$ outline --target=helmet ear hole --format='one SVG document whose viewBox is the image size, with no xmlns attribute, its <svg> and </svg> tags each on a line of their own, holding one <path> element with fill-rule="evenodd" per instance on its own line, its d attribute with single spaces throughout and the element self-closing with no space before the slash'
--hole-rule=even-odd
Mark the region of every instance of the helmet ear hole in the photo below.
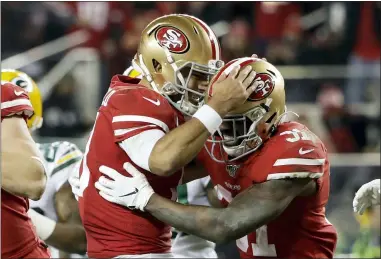
<svg viewBox="0 0 381 259">
<path fill-rule="evenodd" d="M 157 73 L 161 73 L 162 71 L 162 67 L 160 63 L 155 59 L 152 59 L 152 63 L 155 71 Z"/>
</svg>

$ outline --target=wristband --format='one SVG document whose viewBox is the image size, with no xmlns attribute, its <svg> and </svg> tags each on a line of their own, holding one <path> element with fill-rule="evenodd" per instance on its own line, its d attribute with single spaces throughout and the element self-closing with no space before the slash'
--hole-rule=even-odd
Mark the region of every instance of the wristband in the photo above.
<svg viewBox="0 0 381 259">
<path fill-rule="evenodd" d="M 37 235 L 44 241 L 50 237 L 54 230 L 56 225 L 55 221 L 45 216 L 40 214 L 34 210 L 29 208 L 28 213 L 29 217 L 31 218 L 32 222 L 36 229 Z"/>
<path fill-rule="evenodd" d="M 207 105 L 203 105 L 193 116 L 193 117 L 198 119 L 208 130 L 212 135 L 216 132 L 222 123 L 222 119 L 221 117 L 214 109 Z"/>
<path fill-rule="evenodd" d="M 147 182 L 145 186 L 140 190 L 142 193 L 141 195 L 142 199 L 138 205 L 139 209 L 144 212 L 145 211 L 144 209 L 148 203 L 152 195 L 155 193 L 152 188 Z"/>
</svg>

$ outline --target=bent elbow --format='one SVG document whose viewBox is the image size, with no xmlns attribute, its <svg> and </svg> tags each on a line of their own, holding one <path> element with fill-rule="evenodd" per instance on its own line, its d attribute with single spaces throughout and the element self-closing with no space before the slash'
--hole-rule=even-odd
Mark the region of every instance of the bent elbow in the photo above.
<svg viewBox="0 0 381 259">
<path fill-rule="evenodd" d="M 83 255 L 86 254 L 87 250 L 87 243 L 85 239 L 83 242 L 83 240 L 80 242 L 78 242 L 76 247 L 75 248 L 74 254 L 75 253 Z"/>
<path fill-rule="evenodd" d="M 41 161 L 35 160 L 37 159 L 32 159 L 32 161 L 29 166 L 29 172 L 30 178 L 26 184 L 29 186 L 28 197 L 29 198 L 33 200 L 39 200 L 43 194 L 45 190 L 46 184 L 46 178 L 45 169 Z"/>
<path fill-rule="evenodd" d="M 230 228 L 225 226 L 223 228 L 222 226 L 218 232 L 217 230 L 217 235 L 211 241 L 217 244 L 224 244 L 229 242 L 233 240 L 231 237 L 231 235 Z"/>
<path fill-rule="evenodd" d="M 164 177 L 168 177 L 172 175 L 174 172 L 175 171 L 171 169 L 173 168 L 169 166 L 163 164 L 162 166 L 158 165 L 159 166 L 154 166 L 150 167 L 150 172 L 156 175 Z"/>
<path fill-rule="evenodd" d="M 202 236 L 206 239 L 217 244 L 222 244 L 226 243 L 230 241 L 230 237 L 229 233 L 231 228 L 224 218 L 220 216 L 213 221 L 215 222 L 210 222 L 210 224 L 208 224 L 204 230 L 205 230 L 205 236 Z"/>
<path fill-rule="evenodd" d="M 237 224 L 235 224 L 235 221 L 231 220 L 234 218 L 227 217 L 222 214 L 221 214 L 217 221 L 215 233 L 213 240 L 210 240 L 218 244 L 223 244 L 237 239 L 237 232 L 239 229 L 237 228 Z"/>
<path fill-rule="evenodd" d="M 86 254 L 87 252 L 87 242 L 83 242 L 85 243 L 81 243 L 79 248 L 79 252 L 77 253 L 82 254 Z"/>
<path fill-rule="evenodd" d="M 33 186 L 29 192 L 28 197 L 30 199 L 35 201 L 39 200 L 42 196 L 45 190 L 46 181 L 36 181 L 31 184 Z"/>
<path fill-rule="evenodd" d="M 150 158 L 149 159 L 149 166 L 150 172 L 156 175 L 166 177 L 171 176 L 177 169 L 175 167 L 173 159 L 168 158 L 164 158 L 154 154 L 151 154 Z"/>
<path fill-rule="evenodd" d="M 219 229 L 215 230 L 215 235 L 212 236 L 214 237 L 209 238 L 210 241 L 215 243 L 218 244 L 225 244 L 231 241 L 232 239 L 230 237 L 229 232 L 227 228 L 220 227 Z"/>
<path fill-rule="evenodd" d="M 77 242 L 75 242 L 74 253 L 81 254 L 86 254 L 87 250 L 87 241 L 85 231 L 83 227 L 78 225 L 77 227 L 76 225 L 76 234 L 75 236 L 77 240 Z"/>
</svg>

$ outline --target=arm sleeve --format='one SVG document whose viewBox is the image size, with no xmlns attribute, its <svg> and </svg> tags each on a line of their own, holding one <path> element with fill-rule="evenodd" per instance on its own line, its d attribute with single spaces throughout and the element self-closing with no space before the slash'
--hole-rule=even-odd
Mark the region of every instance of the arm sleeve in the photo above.
<svg viewBox="0 0 381 259">
<path fill-rule="evenodd" d="M 207 189 L 207 187 L 211 181 L 211 180 L 210 176 L 206 176 L 206 177 L 200 179 L 202 185 L 204 189 Z"/>
<path fill-rule="evenodd" d="M 16 115 L 20 115 L 26 120 L 33 115 L 33 109 L 27 93 L 22 88 L 17 86 L 10 83 L 1 83 L 1 119 L 6 117 L 10 117 Z"/>
<path fill-rule="evenodd" d="M 172 107 L 169 104 L 162 96 L 148 89 L 135 89 L 131 90 L 118 91 L 110 97 L 108 105 L 111 112 L 112 128 L 114 135 L 114 142 L 121 142 L 142 132 L 154 130 L 161 131 L 165 133 L 169 132 L 170 127 L 173 126 L 175 119 L 175 114 Z"/>
<path fill-rule="evenodd" d="M 157 141 L 165 135 L 163 131 L 156 129 L 151 130 L 147 130 L 140 133 L 139 134 L 124 140 L 118 144 L 122 148 L 135 164 L 144 169 L 150 172 L 149 163 L 149 158 L 152 151 Z"/>
<path fill-rule="evenodd" d="M 287 179 L 296 178 L 319 178 L 323 176 L 324 172 L 325 164 L 327 163 L 327 159 L 326 152 L 320 148 L 313 146 L 294 145 L 294 146 L 284 151 L 272 161 L 273 163 L 269 170 L 267 177 L 267 180 Z"/>
</svg>

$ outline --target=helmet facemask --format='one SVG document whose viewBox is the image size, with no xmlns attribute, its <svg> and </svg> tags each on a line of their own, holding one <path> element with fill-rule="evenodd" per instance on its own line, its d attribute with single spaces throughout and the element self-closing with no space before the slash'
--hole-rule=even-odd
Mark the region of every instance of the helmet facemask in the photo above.
<svg viewBox="0 0 381 259">
<path fill-rule="evenodd" d="M 184 114 L 190 116 L 192 116 L 204 103 L 205 92 L 213 76 L 218 72 L 219 68 L 223 66 L 223 62 L 211 60 L 207 66 L 192 62 L 186 62 L 179 67 L 175 65 L 174 70 L 174 82 L 172 83 L 168 81 L 165 82 L 162 89 L 162 93 L 171 103 L 174 106 Z M 204 88 L 199 86 L 204 83 Z M 193 82 L 195 80 L 198 82 Z"/>
<path fill-rule="evenodd" d="M 173 76 L 174 80 L 168 81 L 165 77 L 163 85 L 160 89 L 157 84 L 153 79 L 153 75 L 147 70 L 142 57 L 143 56 L 139 55 L 139 64 L 133 60 L 132 64 L 135 70 L 139 71 L 147 80 L 153 89 L 161 94 L 175 107 L 181 112 L 186 115 L 191 116 L 204 104 L 204 98 L 207 87 L 213 76 L 218 72 L 220 68 L 224 66 L 224 62 L 220 60 L 210 60 L 208 65 L 203 65 L 190 61 L 174 61 L 172 56 L 166 48 L 163 48 L 166 54 L 168 65 L 173 72 Z M 190 85 L 190 81 L 195 80 L 205 82 L 205 89 L 195 88 Z M 157 64 L 160 68 L 159 70 L 155 65 L 156 74 L 162 74 L 162 65 L 158 63 Z M 177 65 L 181 63 L 181 67 Z"/>
<path fill-rule="evenodd" d="M 265 116 L 268 112 L 270 103 L 266 103 L 254 107 L 243 114 L 239 115 L 228 115 L 223 119 L 223 123 L 222 125 L 215 135 L 211 136 L 207 141 L 212 143 L 210 148 L 206 145 L 206 150 L 214 161 L 222 163 L 226 163 L 235 161 L 259 149 L 265 140 L 262 135 L 258 133 L 260 130 L 258 126 L 263 120 Z M 221 154 L 216 154 L 215 149 L 217 144 L 220 146 Z M 224 150 L 228 157 L 221 151 Z M 269 120 L 273 119 L 272 115 Z M 267 100 L 271 102 L 271 98 Z"/>
</svg>

